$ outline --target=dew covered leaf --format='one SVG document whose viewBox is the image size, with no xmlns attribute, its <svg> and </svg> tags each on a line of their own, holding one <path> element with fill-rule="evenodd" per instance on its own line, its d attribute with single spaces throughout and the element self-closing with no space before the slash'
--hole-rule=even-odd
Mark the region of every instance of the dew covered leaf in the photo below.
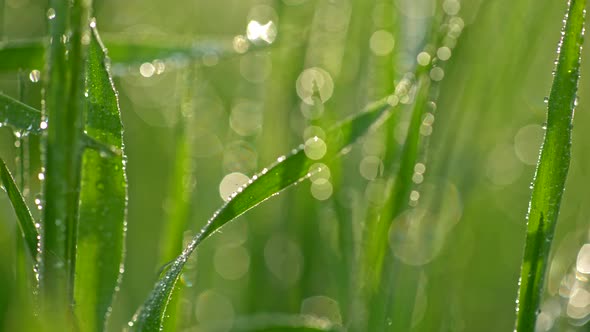
<svg viewBox="0 0 590 332">
<path fill-rule="evenodd" d="M 159 331 L 166 313 L 166 308 L 176 283 L 180 277 L 184 266 L 188 258 L 200 243 L 221 227 L 262 202 L 277 194 L 286 188 L 303 180 L 309 173 L 319 170 L 309 170 L 312 165 L 321 161 L 327 162 L 337 156 L 347 147 L 368 131 L 374 124 L 381 123 L 382 116 L 387 115 L 390 107 L 384 99 L 370 105 L 362 112 L 336 125 L 327 132 L 325 143 L 319 138 L 312 138 L 303 145 L 292 151 L 290 155 L 278 158 L 277 162 L 252 178 L 246 186 L 234 193 L 229 201 L 218 210 L 178 257 L 174 261 L 156 284 L 151 294 L 130 323 L 131 329 L 135 331 Z M 317 146 L 321 151 L 324 147 L 324 153 L 312 152 Z"/>
<path fill-rule="evenodd" d="M 27 134 L 39 134 L 44 130 L 41 126 L 41 120 L 42 116 L 41 111 L 25 104 L 9 96 L 0 93 L 0 119 L 3 119 L 2 125 L 6 125 L 11 127 L 15 130 Z M 113 155 L 117 155 L 121 153 L 120 149 L 112 145 L 104 143 L 85 134 L 81 136 L 84 147 L 95 150 L 104 154 Z"/>
<path fill-rule="evenodd" d="M 586 0 L 571 0 L 565 17 L 561 40 L 559 42 L 555 74 L 548 102 L 547 127 L 534 179 L 529 208 L 524 256 L 522 261 L 517 304 L 517 316 L 514 332 L 534 331 L 541 303 L 550 251 L 570 163 L 573 114 L 576 103 L 578 84 L 580 73 L 581 51 L 583 40 Z"/>
<path fill-rule="evenodd" d="M 10 126 L 15 130 L 30 133 L 39 133 L 41 130 L 40 126 L 41 120 L 41 112 L 38 110 L 21 102 L 2 93 L 0 93 L 0 124 Z"/>
<path fill-rule="evenodd" d="M 23 197 L 17 187 L 11 174 L 6 166 L 5 162 L 0 158 L 0 180 L 6 191 L 10 200 L 17 217 L 19 227 L 21 231 L 28 249 L 33 258 L 33 261 L 36 261 L 36 257 L 38 245 L 38 236 L 39 234 L 35 226 L 35 222 L 25 202 Z"/>
<path fill-rule="evenodd" d="M 83 331 L 103 331 L 112 301 L 121 278 L 124 249 L 125 227 L 127 196 L 127 188 L 124 164 L 124 153 L 107 154 L 99 149 L 85 149 L 83 157 L 82 182 L 80 197 L 80 215 L 78 235 L 75 288 L 76 314 Z M 97 31 L 93 30 L 88 52 L 87 71 L 88 103 L 85 129 L 89 138 L 106 146 L 111 146 L 119 151 L 123 150 L 122 129 L 118 99 L 107 65 L 108 61 Z"/>
</svg>

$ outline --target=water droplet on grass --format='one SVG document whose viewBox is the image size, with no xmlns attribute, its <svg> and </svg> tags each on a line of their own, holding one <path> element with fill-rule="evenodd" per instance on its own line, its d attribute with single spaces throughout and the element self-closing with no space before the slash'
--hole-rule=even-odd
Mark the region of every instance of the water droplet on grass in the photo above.
<svg viewBox="0 0 590 332">
<path fill-rule="evenodd" d="M 51 8 L 49 8 L 46 13 L 47 17 L 49 20 L 53 20 L 56 16 L 56 12 L 55 9 Z"/>
<path fill-rule="evenodd" d="M 31 82 L 35 83 L 39 82 L 41 77 L 41 73 L 39 70 L 35 69 L 29 73 L 29 78 Z"/>
<path fill-rule="evenodd" d="M 269 21 L 263 24 L 255 20 L 251 20 L 247 26 L 247 30 L 246 34 L 248 39 L 253 42 L 263 41 L 269 44 L 273 43 L 277 35 L 277 29 L 273 21 Z"/>
<path fill-rule="evenodd" d="M 316 136 L 307 140 L 305 143 L 304 150 L 307 157 L 313 160 L 317 160 L 322 158 L 326 153 L 327 147 L 324 141 Z"/>
<path fill-rule="evenodd" d="M 155 72 L 155 68 L 154 65 L 148 62 L 141 64 L 139 71 L 142 76 L 147 78 L 152 77 Z"/>
<path fill-rule="evenodd" d="M 333 191 L 333 187 L 329 180 L 323 178 L 317 180 L 313 182 L 312 183 L 310 190 L 313 197 L 318 200 L 323 201 L 321 200 L 326 200 L 332 196 Z"/>
<path fill-rule="evenodd" d="M 421 52 L 417 55 L 416 59 L 417 63 L 421 66 L 426 66 L 430 64 L 431 58 L 430 54 L 426 52 Z"/>
<path fill-rule="evenodd" d="M 335 300 L 329 297 L 321 295 L 306 298 L 302 302 L 300 312 L 304 315 L 314 316 L 319 318 L 323 318 L 328 320 L 334 324 L 338 325 L 342 325 L 342 318 L 339 303 Z"/>
<path fill-rule="evenodd" d="M 445 46 L 442 47 L 440 47 L 437 51 L 437 56 L 440 60 L 445 61 L 451 58 L 451 50 L 449 47 Z"/>
<path fill-rule="evenodd" d="M 239 172 L 235 172 L 229 174 L 224 177 L 220 183 L 219 188 L 220 197 L 226 201 L 236 196 L 236 191 L 243 185 L 248 183 L 249 178 L 245 175 Z"/>
<path fill-rule="evenodd" d="M 441 81 L 444 77 L 445 74 L 443 69 L 439 67 L 435 67 L 431 69 L 430 74 L 430 78 L 434 81 Z"/>
<path fill-rule="evenodd" d="M 576 263 L 576 268 L 578 272 L 586 274 L 590 274 L 590 244 L 584 244 L 580 250 L 579 250 Z"/>
</svg>

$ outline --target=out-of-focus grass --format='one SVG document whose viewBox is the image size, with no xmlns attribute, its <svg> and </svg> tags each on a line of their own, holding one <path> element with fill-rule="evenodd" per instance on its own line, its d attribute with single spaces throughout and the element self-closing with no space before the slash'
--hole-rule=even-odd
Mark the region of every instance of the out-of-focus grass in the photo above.
<svg viewBox="0 0 590 332">
<path fill-rule="evenodd" d="M 424 220 L 436 233 L 421 233 L 414 246 L 391 248 L 396 265 L 418 274 L 417 288 L 406 291 L 414 297 L 410 324 L 413 331 L 486 331 L 511 330 L 514 319 L 513 310 L 525 230 L 524 218 L 545 115 L 544 97 L 548 95 L 555 50 L 566 2 L 490 1 L 464 1 L 458 14 L 465 26 L 447 64 L 439 93 L 423 183 L 418 190 L 425 201 L 435 201 L 460 211 L 460 218 Z M 226 175 L 236 172 L 250 176 L 303 139 L 362 107 L 375 81 L 368 79 L 371 35 L 385 13 L 395 14 L 394 45 L 394 79 L 398 81 L 415 63 L 433 16 L 429 8 L 442 8 L 443 2 L 398 0 L 375 7 L 372 1 L 186 1 L 106 1 L 97 2 L 95 15 L 103 31 L 114 35 L 145 34 L 155 38 L 196 40 L 201 36 L 227 38 L 244 33 L 249 20 L 273 20 L 278 27 L 278 47 L 216 62 L 213 55 L 197 61 L 203 66 L 189 89 L 193 144 L 191 160 L 195 168 L 187 237 L 194 234 L 222 202 L 219 187 Z M 379 194 L 383 189 L 384 133 L 375 133 L 358 144 L 335 165 L 330 165 L 331 177 L 310 182 L 282 194 L 230 224 L 204 243 L 182 277 L 187 287 L 180 301 L 180 330 L 213 331 L 216 316 L 232 323 L 262 312 L 317 314 L 346 324 L 353 313 L 362 313 L 348 290 L 355 288 L 353 262 L 359 252 L 367 206 L 381 204 Z M 125 276 L 115 303 L 110 324 L 113 331 L 124 325 L 152 287 L 161 264 L 159 244 L 172 203 L 166 200 L 176 165 L 174 155 L 179 110 L 185 105 L 183 67 L 167 66 L 158 74 L 159 63 L 149 61 L 140 75 L 140 66 L 132 66 L 114 81 L 119 88 L 128 157 L 129 191 L 128 238 Z M 587 231 L 586 186 L 588 179 L 588 104 L 583 92 L 588 90 L 588 81 L 582 78 L 573 141 L 572 163 L 548 275 L 544 312 L 555 321 L 554 331 L 561 327 L 559 317 L 567 317 L 571 293 L 558 289 L 562 280 L 566 280 Z M 46 8 L 42 2 L 4 0 L 2 39 L 11 40 L 44 36 Z M 323 114 L 317 118 L 296 93 L 297 80 L 305 69 L 321 67 L 334 84 L 333 93 L 323 102 Z M 0 196 L 0 247 L 4 253 L 12 252 L 16 223 L 7 198 Z M 0 128 L 0 153 L 13 170 L 16 155 L 11 128 Z M 15 310 L 10 288 L 0 296 L 0 308 L 8 308 L 0 321 L 10 330 Z M 24 96 L 25 102 L 40 109 L 40 83 L 28 81 Z M 16 73 L 0 73 L 0 90 L 16 97 Z M 32 203 L 38 190 L 39 159 L 32 158 L 29 199 Z M 554 296 L 561 296 L 565 304 L 556 315 Z M 407 112 L 400 116 L 400 133 L 408 122 Z M 2 268 L 2 279 L 10 283 L 10 270 Z M 582 77 L 588 77 L 589 61 L 581 67 Z M 392 149 L 402 147 L 394 131 Z"/>
</svg>

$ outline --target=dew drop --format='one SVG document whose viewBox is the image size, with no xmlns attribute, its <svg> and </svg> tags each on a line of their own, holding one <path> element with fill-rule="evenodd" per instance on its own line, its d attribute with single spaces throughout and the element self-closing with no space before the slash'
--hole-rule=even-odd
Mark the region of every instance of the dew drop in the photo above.
<svg viewBox="0 0 590 332">
<path fill-rule="evenodd" d="M 441 81 L 444 77 L 444 71 L 442 68 L 438 67 L 435 67 L 431 69 L 430 74 L 430 78 L 434 81 Z"/>
<path fill-rule="evenodd" d="M 430 54 L 427 52 L 420 52 L 417 56 L 417 58 L 416 59 L 418 64 L 422 66 L 427 66 L 429 63 L 430 65 L 431 58 Z"/>
<path fill-rule="evenodd" d="M 54 19 L 56 17 L 56 13 L 55 9 L 51 8 L 50 7 L 47 11 L 47 18 L 50 20 Z"/>
<path fill-rule="evenodd" d="M 448 60 L 451 56 L 451 50 L 449 47 L 445 46 L 441 47 L 437 50 L 437 56 L 440 60 L 444 61 Z"/>
<path fill-rule="evenodd" d="M 29 77 L 30 81 L 34 83 L 39 82 L 41 74 L 39 70 L 38 70 L 35 69 L 30 72 Z"/>
<path fill-rule="evenodd" d="M 141 65 L 139 70 L 141 75 L 144 77 L 148 78 L 153 76 L 156 70 L 156 69 L 152 63 L 146 62 Z"/>
</svg>

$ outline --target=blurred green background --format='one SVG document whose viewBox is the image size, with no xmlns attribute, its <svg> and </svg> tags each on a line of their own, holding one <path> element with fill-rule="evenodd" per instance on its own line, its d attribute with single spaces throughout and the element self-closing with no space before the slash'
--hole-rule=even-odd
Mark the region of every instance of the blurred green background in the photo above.
<svg viewBox="0 0 590 332">
<path fill-rule="evenodd" d="M 429 46 L 427 32 L 434 30 L 443 10 L 460 18 L 459 25 L 464 26 L 446 66 L 437 97 L 435 117 L 428 143 L 419 153 L 425 167 L 424 179 L 416 181 L 416 190 L 430 202 L 447 207 L 450 215 L 425 222 L 415 243 L 392 247 L 399 273 L 414 278 L 409 290 L 411 331 L 508 331 L 512 330 L 519 268 L 525 237 L 525 219 L 532 180 L 545 120 L 544 97 L 548 95 L 566 1 L 498 0 L 437 1 L 431 0 L 218 0 L 128 1 L 94 0 L 95 16 L 107 48 L 110 38 L 190 44 L 202 39 L 232 42 L 239 49 L 249 22 L 271 23 L 268 39 L 276 29 L 276 41 L 267 48 L 225 58 L 213 51 L 194 58 L 162 59 L 126 66 L 113 64 L 125 131 L 129 198 L 126 269 L 110 322 L 111 330 L 120 330 L 146 298 L 158 276 L 160 247 L 166 223 L 178 199 L 187 200 L 187 236 L 194 235 L 231 192 L 232 184 L 252 175 L 339 119 L 359 111 L 366 103 L 391 93 L 391 81 L 397 82 L 416 65 L 416 55 Z M 182 279 L 188 287 L 181 301 L 181 331 L 224 331 L 261 313 L 299 313 L 319 315 L 346 326 L 356 309 L 350 296 L 356 286 L 351 272 L 343 267 L 345 251 L 362 251 L 361 237 L 367 207 L 382 204 L 384 150 L 395 151 L 403 141 L 407 117 L 402 114 L 393 145 L 382 131 L 374 132 L 358 143 L 333 166 L 331 182 L 305 182 L 269 200 L 228 225 L 201 246 Z M 573 273 L 579 249 L 588 241 L 590 145 L 589 97 L 590 55 L 586 46 L 574 125 L 573 156 L 555 239 L 539 331 L 582 331 L 590 313 L 590 286 L 585 275 Z M 4 313 L 4 329 L 15 330 L 14 319 L 19 313 L 12 277 L 16 230 L 15 218 L 6 195 L 0 195 L 0 258 L 0 314 Z M 0 5 L 0 41 L 43 37 L 46 32 L 46 0 L 1 0 Z M 186 134 L 190 152 L 188 174 L 182 185 L 190 191 L 184 198 L 171 198 L 179 133 Z M 32 203 L 39 191 L 38 137 L 30 137 L 30 182 L 28 198 Z M 24 102 L 40 108 L 42 85 L 29 77 L 30 67 L 22 76 Z M 0 155 L 15 169 L 15 138 L 10 128 L 0 128 Z M 19 95 L 18 72 L 1 72 L 0 90 L 14 97 Z M 307 107 L 303 99 L 311 92 L 307 76 L 324 81 L 318 86 L 322 108 Z M 340 231 L 349 222 L 355 231 L 351 246 L 341 242 Z M 379 59 L 393 57 L 395 73 L 380 73 Z M 403 287 L 408 280 L 392 278 L 393 287 Z"/>
</svg>

